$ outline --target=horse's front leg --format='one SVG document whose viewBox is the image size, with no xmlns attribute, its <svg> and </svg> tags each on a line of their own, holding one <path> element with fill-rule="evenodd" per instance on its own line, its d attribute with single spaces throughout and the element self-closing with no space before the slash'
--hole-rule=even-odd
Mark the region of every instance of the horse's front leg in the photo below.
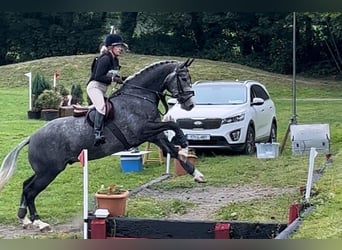
<svg viewBox="0 0 342 250">
<path fill-rule="evenodd" d="M 174 145 L 178 145 L 182 148 L 186 148 L 188 146 L 188 142 L 183 132 L 178 125 L 178 124 L 173 121 L 168 121 L 164 122 L 151 122 L 147 123 L 142 132 L 142 134 L 148 141 L 148 139 L 168 130 L 171 130 L 175 132 L 175 136 L 171 140 Z"/>
<path fill-rule="evenodd" d="M 155 144 L 162 150 L 164 154 L 169 153 L 172 158 L 174 158 L 179 161 L 181 165 L 187 173 L 193 176 L 194 176 L 194 181 L 201 183 L 202 183 L 206 182 L 202 173 L 193 165 L 188 161 L 187 155 L 181 154 L 180 153 L 183 149 L 178 150 L 176 146 L 170 142 L 164 134 L 161 134 L 159 137 L 152 141 L 151 142 Z"/>
</svg>

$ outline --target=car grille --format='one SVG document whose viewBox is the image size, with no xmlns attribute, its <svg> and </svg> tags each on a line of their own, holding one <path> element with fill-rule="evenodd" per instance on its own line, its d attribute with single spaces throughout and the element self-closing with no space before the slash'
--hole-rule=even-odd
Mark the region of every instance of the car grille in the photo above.
<svg viewBox="0 0 342 250">
<path fill-rule="evenodd" d="M 215 129 L 220 128 L 222 120 L 220 119 L 179 119 L 178 118 L 177 123 L 182 129 Z"/>
</svg>

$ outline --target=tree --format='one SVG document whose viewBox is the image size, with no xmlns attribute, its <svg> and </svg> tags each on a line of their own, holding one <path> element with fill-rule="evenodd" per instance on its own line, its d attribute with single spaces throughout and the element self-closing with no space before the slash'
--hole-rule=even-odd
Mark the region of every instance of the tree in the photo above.
<svg viewBox="0 0 342 250">
<path fill-rule="evenodd" d="M 123 37 L 124 41 L 126 41 L 129 45 L 133 37 L 134 31 L 136 27 L 137 23 L 137 20 L 138 12 L 122 12 L 120 18 L 121 16 L 121 19 L 120 32 Z"/>
</svg>

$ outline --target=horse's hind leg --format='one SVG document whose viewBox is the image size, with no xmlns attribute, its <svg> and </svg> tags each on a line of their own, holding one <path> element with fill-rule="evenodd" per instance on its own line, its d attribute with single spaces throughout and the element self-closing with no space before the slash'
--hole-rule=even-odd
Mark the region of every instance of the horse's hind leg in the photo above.
<svg viewBox="0 0 342 250">
<path fill-rule="evenodd" d="M 60 172 L 61 171 L 48 171 L 50 172 L 45 172 L 44 175 L 37 173 L 32 177 L 30 178 L 30 182 L 27 183 L 27 185 L 23 191 L 23 195 L 22 200 L 24 205 L 26 201 L 26 206 L 28 207 L 30 215 L 30 220 L 32 221 L 33 225 L 39 227 L 40 230 L 43 230 L 50 229 L 50 225 L 46 223 L 41 221 L 36 209 L 35 202 L 35 200 L 38 194 L 46 188 L 56 177 Z"/>
<path fill-rule="evenodd" d="M 24 229 L 25 228 L 27 228 L 31 226 L 32 225 L 32 221 L 28 219 L 26 215 L 27 213 L 27 204 L 26 199 L 24 194 L 24 190 L 25 190 L 27 186 L 29 186 L 33 179 L 34 179 L 35 175 L 33 175 L 23 183 L 23 189 L 21 197 L 20 204 L 17 215 L 18 215 L 18 218 L 22 221 Z"/>
</svg>

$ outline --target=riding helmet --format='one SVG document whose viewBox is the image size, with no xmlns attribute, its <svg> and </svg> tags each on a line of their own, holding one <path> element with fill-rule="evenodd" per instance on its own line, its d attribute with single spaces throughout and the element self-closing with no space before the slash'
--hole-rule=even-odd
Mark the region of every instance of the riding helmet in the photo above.
<svg viewBox="0 0 342 250">
<path fill-rule="evenodd" d="M 121 36 L 117 34 L 109 34 L 105 39 L 105 46 L 109 46 L 122 45 L 127 48 L 128 48 L 128 45 L 127 44 L 123 42 L 123 40 Z"/>
</svg>

